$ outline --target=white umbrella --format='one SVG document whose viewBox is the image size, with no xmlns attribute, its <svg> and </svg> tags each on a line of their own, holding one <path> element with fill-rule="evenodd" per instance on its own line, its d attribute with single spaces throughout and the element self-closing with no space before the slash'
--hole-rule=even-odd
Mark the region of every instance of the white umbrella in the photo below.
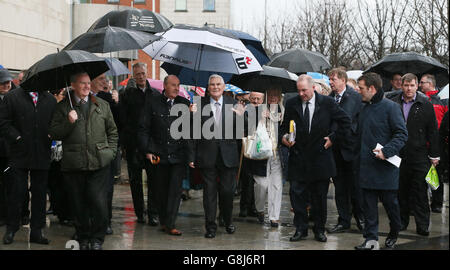
<svg viewBox="0 0 450 270">
<path fill-rule="evenodd" d="M 142 49 L 154 59 L 174 64 L 192 69 L 196 71 L 207 71 L 240 74 L 263 70 L 254 56 L 239 39 L 229 34 L 214 28 L 206 27 L 197 27 L 182 25 L 176 25 L 167 31 L 159 34 L 164 38 L 153 43 Z"/>
<path fill-rule="evenodd" d="M 350 78 L 356 80 L 362 75 L 363 71 L 361 70 L 349 70 L 351 71 L 347 71 L 347 75 L 349 79 Z"/>
<path fill-rule="evenodd" d="M 447 85 L 443 87 L 441 91 L 439 92 L 438 96 L 442 99 L 448 99 L 449 97 L 449 84 L 447 84 Z"/>
</svg>

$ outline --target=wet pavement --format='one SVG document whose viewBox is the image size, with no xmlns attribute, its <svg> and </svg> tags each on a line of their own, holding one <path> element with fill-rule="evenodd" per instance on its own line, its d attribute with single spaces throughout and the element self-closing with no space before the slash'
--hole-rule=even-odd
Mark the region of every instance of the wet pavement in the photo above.
<svg viewBox="0 0 450 270">
<path fill-rule="evenodd" d="M 234 199 L 233 222 L 237 228 L 235 233 L 231 235 L 226 233 L 223 227 L 218 228 L 216 239 L 204 239 L 204 219 L 202 201 L 202 190 L 191 191 L 192 198 L 181 203 L 179 214 L 176 222 L 177 228 L 183 232 L 183 236 L 170 236 L 160 231 L 158 227 L 153 227 L 146 224 L 137 224 L 134 213 L 129 184 L 115 184 L 113 207 L 113 214 L 112 227 L 115 234 L 106 236 L 103 248 L 107 250 L 354 250 L 354 246 L 362 243 L 363 239 L 355 224 L 354 220 L 350 231 L 345 233 L 327 234 L 328 240 L 325 244 L 314 240 L 314 235 L 310 229 L 308 239 L 297 242 L 290 242 L 289 237 L 294 233 L 293 220 L 288 194 L 289 184 L 285 184 L 283 188 L 283 199 L 280 218 L 281 226 L 277 228 L 271 228 L 267 216 L 265 225 L 258 224 L 255 217 L 239 218 L 239 196 Z M 431 213 L 430 235 L 426 237 L 417 235 L 415 231 L 415 223 L 412 216 L 408 229 L 400 233 L 396 247 L 399 250 L 449 250 L 449 217 L 448 184 L 445 184 L 444 203 L 442 214 Z M 48 246 L 28 243 L 29 226 L 23 226 L 16 234 L 14 241 L 11 245 L 4 245 L 0 242 L 0 250 L 64 250 L 68 241 L 74 233 L 74 228 L 60 225 L 56 216 L 47 215 L 47 224 L 44 233 L 52 241 Z M 337 213 L 334 201 L 334 189 L 331 183 L 328 195 L 328 212 L 327 227 L 333 226 L 337 220 Z M 379 204 L 380 226 L 380 248 L 384 247 L 384 241 L 389 231 L 388 220 L 385 212 L 381 204 Z M 6 229 L 3 225 L 0 229 L 0 234 L 2 237 Z"/>
</svg>

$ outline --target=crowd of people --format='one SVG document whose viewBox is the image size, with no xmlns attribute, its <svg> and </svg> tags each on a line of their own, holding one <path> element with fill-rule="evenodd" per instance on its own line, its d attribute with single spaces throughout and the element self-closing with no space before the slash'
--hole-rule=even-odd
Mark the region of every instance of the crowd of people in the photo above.
<svg viewBox="0 0 450 270">
<path fill-rule="evenodd" d="M 238 189 L 240 197 L 239 217 L 253 216 L 262 225 L 267 217 L 271 227 L 279 227 L 284 182 L 289 181 L 289 195 L 293 213 L 295 230 L 289 241 L 295 242 L 307 238 L 309 221 L 313 221 L 314 240 L 327 242 L 327 234 L 349 232 L 353 217 L 365 241 L 355 249 L 378 249 L 378 199 L 382 202 L 388 214 L 390 231 L 385 241 L 386 248 L 394 248 L 399 232 L 408 228 L 411 212 L 414 217 L 417 235 L 429 236 L 430 212 L 441 213 L 443 203 L 443 182 L 448 176 L 448 105 L 437 96 L 436 81 L 432 74 L 425 74 L 420 79 L 414 74 L 395 74 L 391 79 L 392 90 L 384 92 L 381 77 L 374 73 L 365 73 L 356 82 L 348 78 L 344 68 L 334 68 L 328 72 L 329 84 L 304 74 L 298 77 L 296 95 L 287 100 L 279 85 L 269 85 L 266 91 L 235 95 L 224 93 L 225 83 L 220 75 L 209 77 L 207 93 L 198 104 L 178 95 L 180 80 L 173 74 L 164 79 L 162 93 L 152 88 L 147 79 L 147 66 L 143 62 L 132 65 L 132 77 L 125 88 L 119 92 L 114 90 L 104 73 L 93 79 L 85 72 L 71 75 L 69 93 L 64 89 L 41 92 L 28 91 L 13 83 L 13 79 L 7 69 L 0 69 L 0 224 L 6 226 L 3 244 L 11 244 L 21 225 L 30 223 L 30 243 L 50 244 L 43 232 L 47 208 L 47 194 L 53 211 L 61 224 L 76 227 L 72 238 L 80 242 L 80 249 L 101 250 L 106 235 L 113 234 L 111 224 L 114 187 L 122 157 L 126 160 L 132 199 L 137 223 L 159 226 L 162 231 L 170 235 L 180 236 L 176 221 L 182 197 L 190 198 L 182 183 L 187 179 L 200 178 L 202 183 L 206 238 L 214 238 L 220 225 L 229 235 L 238 230 L 233 223 L 233 201 Z M 256 159 L 243 154 L 248 145 L 237 132 L 230 137 L 227 130 L 245 122 L 244 138 L 253 137 L 257 128 L 263 128 L 271 143 L 271 155 L 263 159 Z M 172 107 L 186 106 L 190 120 L 198 116 L 202 129 L 196 138 L 192 124 L 189 137 L 174 138 L 172 126 L 183 115 L 174 113 Z M 327 228 L 327 194 L 331 182 L 335 188 L 335 202 L 339 216 L 336 224 Z M 437 167 L 441 182 L 438 189 L 433 191 L 430 204 L 425 178 L 431 166 Z M 402 160 L 399 168 L 386 160 L 398 155 Z M 144 197 L 143 169 L 147 180 L 147 201 Z M 203 133 L 207 125 L 213 137 Z M 249 116 L 251 111 L 256 111 L 256 120 Z M 29 211 L 30 198 L 31 191 L 31 220 Z"/>
</svg>

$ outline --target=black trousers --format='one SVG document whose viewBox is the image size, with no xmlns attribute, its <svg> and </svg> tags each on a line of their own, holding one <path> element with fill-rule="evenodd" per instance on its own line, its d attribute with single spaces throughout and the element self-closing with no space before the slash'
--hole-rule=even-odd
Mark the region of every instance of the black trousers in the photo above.
<svg viewBox="0 0 450 270">
<path fill-rule="evenodd" d="M 152 170 L 152 166 L 148 165 L 144 160 L 144 157 L 135 150 L 127 149 L 126 153 L 128 173 L 129 175 L 130 186 L 133 202 L 135 213 L 137 217 L 143 217 L 145 212 L 143 187 L 142 170 L 145 169 L 147 176 L 147 212 L 148 216 L 157 216 L 157 212 L 156 204 L 154 196 L 154 185 L 153 180 L 154 176 Z"/>
<path fill-rule="evenodd" d="M 445 168 L 444 164 L 440 163 L 444 160 L 442 160 L 438 165 L 436 168 L 438 173 L 439 179 L 439 188 L 435 190 L 432 190 L 431 207 L 433 208 L 437 207 L 441 208 L 443 207 L 444 187 L 444 183 L 443 181 Z"/>
<path fill-rule="evenodd" d="M 251 211 L 255 211 L 255 203 L 254 190 L 253 185 L 254 187 L 254 182 L 253 175 L 250 173 L 249 168 L 248 159 L 247 161 L 244 157 L 242 164 L 241 170 L 241 174 L 239 178 L 239 182 L 241 187 L 240 200 L 240 210 L 243 211 L 247 210 L 249 214 Z"/>
<path fill-rule="evenodd" d="M 401 226 L 399 205 L 398 198 L 398 194 L 397 190 L 380 190 L 362 189 L 363 201 L 363 210 L 365 222 L 365 227 L 363 233 L 363 237 L 367 240 L 374 240 L 378 241 L 378 226 L 379 222 L 378 209 L 378 199 L 380 199 L 387 213 L 390 223 L 390 233 L 394 236 L 398 235 Z"/>
<path fill-rule="evenodd" d="M 219 209 L 226 226 L 232 224 L 232 215 L 234 194 L 236 187 L 236 181 L 237 167 L 229 168 L 224 165 L 220 154 L 219 152 L 215 168 L 201 168 L 202 177 L 204 181 L 203 200 L 203 205 L 205 213 L 205 228 L 209 231 L 216 231 L 217 229 L 216 219 L 217 205 L 218 202 L 217 197 L 219 197 Z"/>
<path fill-rule="evenodd" d="M 333 179 L 333 181 L 335 188 L 335 201 L 337 209 L 339 215 L 337 223 L 349 228 L 351 224 L 352 212 L 356 220 L 357 219 L 363 219 L 363 216 L 361 204 L 362 197 L 360 188 L 357 179 L 355 163 L 354 161 L 345 161 L 339 151 L 334 151 L 334 156 L 336 164 L 337 174 Z"/>
<path fill-rule="evenodd" d="M 4 173 L 4 170 L 8 167 L 7 163 L 7 159 L 3 157 L 0 157 L 0 220 L 5 221 L 6 223 L 7 217 L 7 211 L 6 190 L 6 183 L 7 185 L 6 173 Z"/>
<path fill-rule="evenodd" d="M 48 174 L 48 186 L 50 190 L 51 195 L 50 199 L 54 212 L 57 216 L 59 220 L 69 220 L 73 219 L 69 199 L 69 191 L 67 190 L 63 180 L 63 174 L 60 169 L 60 162 L 53 161 L 50 166 Z"/>
<path fill-rule="evenodd" d="M 325 232 L 325 227 L 327 216 L 327 196 L 329 184 L 329 179 L 317 179 L 309 182 L 291 181 L 290 184 L 290 199 L 294 212 L 294 225 L 298 231 L 307 232 L 308 228 L 308 222 L 307 205 L 308 201 L 307 194 L 309 193 L 311 197 L 311 208 L 315 210 L 311 212 L 314 222 L 313 232 L 316 234 Z"/>
<path fill-rule="evenodd" d="M 425 178 L 431 165 L 426 163 L 422 164 L 409 164 L 405 162 L 401 164 L 400 169 L 399 196 L 400 210 L 402 225 L 406 227 L 409 225 L 409 215 L 412 210 L 416 224 L 416 228 L 427 230 L 430 222 L 430 209 L 428 197 L 428 185 L 425 181 Z"/>
<path fill-rule="evenodd" d="M 111 223 L 112 215 L 112 205 L 114 190 L 114 178 L 116 171 L 115 163 L 118 161 L 114 160 L 113 160 L 110 165 L 107 174 L 107 180 L 106 178 L 107 184 L 107 197 L 108 217 L 108 221 L 109 225 Z"/>
<path fill-rule="evenodd" d="M 169 229 L 175 228 L 175 223 L 179 208 L 182 189 L 182 182 L 185 169 L 185 165 L 181 164 L 159 164 L 154 167 L 155 176 L 154 180 L 156 205 L 158 210 L 160 224 L 165 226 Z"/>
<path fill-rule="evenodd" d="M 68 190 L 70 190 L 69 195 L 72 210 L 74 214 L 74 222 L 76 230 L 80 240 L 97 240 L 103 243 L 108 222 L 107 205 L 107 176 L 109 169 L 109 165 L 101 169 L 93 171 L 84 171 L 64 172 L 64 181 Z"/>
<path fill-rule="evenodd" d="M 7 230 L 15 232 L 19 230 L 21 223 L 21 219 L 23 215 L 24 200 L 28 194 L 28 176 L 30 176 L 31 186 L 30 190 L 32 195 L 31 200 L 31 217 L 30 226 L 32 231 L 39 230 L 45 227 L 46 211 L 48 174 L 48 170 L 34 170 L 14 168 L 11 167 L 7 172 L 7 207 L 8 211 L 7 226 Z"/>
</svg>

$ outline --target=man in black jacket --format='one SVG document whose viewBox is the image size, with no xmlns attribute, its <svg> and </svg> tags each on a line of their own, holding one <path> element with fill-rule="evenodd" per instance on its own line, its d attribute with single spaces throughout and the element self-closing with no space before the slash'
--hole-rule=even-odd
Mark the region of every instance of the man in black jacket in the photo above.
<svg viewBox="0 0 450 270">
<path fill-rule="evenodd" d="M 180 81 L 175 75 L 169 75 L 164 80 L 164 90 L 162 94 L 154 93 L 152 98 L 148 99 L 142 116 L 138 133 L 138 141 L 141 152 L 146 154 L 145 163 L 154 164 L 154 190 L 155 199 L 158 210 L 160 225 L 162 226 L 162 230 L 171 235 L 180 235 L 183 233 L 175 228 L 175 221 L 177 216 L 180 203 L 183 176 L 186 169 L 187 161 L 187 143 L 185 138 L 174 139 L 171 133 L 171 125 L 179 117 L 171 115 L 171 107 L 178 106 L 173 109 L 181 108 L 183 104 L 185 109 L 189 107 L 189 101 L 178 95 Z"/>
<path fill-rule="evenodd" d="M 26 91 L 20 87 L 9 92 L 5 97 L 0 109 L 0 133 L 5 139 L 10 149 L 7 172 L 8 217 L 6 233 L 3 238 L 3 244 L 12 244 L 15 234 L 19 229 L 23 202 L 26 194 L 29 174 L 31 179 L 32 207 L 30 242 L 42 244 L 48 244 L 49 240 L 43 236 L 42 231 L 45 225 L 48 172 L 50 164 L 50 152 L 51 140 L 48 132 L 52 114 L 56 104 L 55 98 L 47 92 Z"/>
<path fill-rule="evenodd" d="M 152 179 L 153 177 L 151 168 L 145 161 L 145 155 L 138 150 L 137 139 L 137 132 L 140 118 L 143 112 L 144 105 L 148 99 L 152 98 L 153 94 L 156 90 L 152 89 L 147 80 L 147 65 L 144 63 L 137 63 L 133 65 L 133 78 L 129 80 L 127 87 L 122 94 L 119 102 L 120 124 L 120 142 L 123 148 L 127 162 L 130 185 L 134 208 L 138 223 L 145 223 L 144 215 L 145 209 L 144 203 L 142 171 L 145 168 L 147 175 L 147 191 L 148 196 L 147 205 L 147 212 L 149 225 L 154 226 L 158 226 L 157 212 L 154 200 L 153 184 Z"/>
<path fill-rule="evenodd" d="M 362 231 L 364 224 L 361 203 L 361 191 L 359 187 L 358 182 L 356 163 L 356 159 L 358 155 L 356 148 L 358 118 L 362 106 L 361 97 L 354 89 L 346 85 L 347 81 L 347 75 L 345 71 L 341 69 L 336 68 L 331 70 L 328 74 L 332 91 L 330 96 L 334 98 L 336 103 L 344 110 L 351 119 L 352 123 L 350 133 L 348 138 L 341 138 L 337 137 L 335 142 L 332 148 L 336 165 L 336 175 L 333 179 L 333 183 L 335 187 L 335 201 L 339 216 L 337 225 L 328 231 L 330 233 L 344 232 L 350 230 L 352 211 L 356 220 L 357 226 Z"/>
<path fill-rule="evenodd" d="M 194 140 L 189 142 L 189 148 L 188 161 L 191 168 L 199 167 L 204 181 L 203 200 L 205 215 L 206 238 L 215 238 L 217 227 L 216 221 L 217 201 L 218 192 L 220 201 L 219 206 L 227 233 L 231 234 L 235 232 L 235 227 L 232 222 L 233 198 L 236 186 L 236 179 L 237 169 L 239 165 L 239 156 L 238 147 L 236 139 L 236 121 L 238 117 L 243 117 L 245 110 L 242 104 L 238 104 L 236 108 L 232 108 L 237 102 L 231 98 L 223 95 L 225 84 L 221 76 L 215 74 L 210 76 L 208 86 L 208 90 L 209 96 L 203 97 L 197 113 L 201 115 L 202 134 L 200 139 L 196 139 L 194 134 Z M 211 113 L 207 115 L 202 115 L 207 112 Z M 194 114 L 194 124 L 196 117 Z M 245 123 L 244 118 L 241 123 Z M 194 133 L 197 127 L 194 127 Z M 220 181 L 216 181 L 219 177 Z"/>
<path fill-rule="evenodd" d="M 409 214 L 411 210 L 414 214 L 417 234 L 425 236 L 429 236 L 430 210 L 427 191 L 428 186 L 425 180 L 425 176 L 430 168 L 430 164 L 437 166 L 439 162 L 439 137 L 436 118 L 433 106 L 427 99 L 422 97 L 417 94 L 418 84 L 418 79 L 414 74 L 408 73 L 402 77 L 402 94 L 393 97 L 392 100 L 401 106 L 408 132 L 408 139 L 405 145 L 400 152 L 400 156 L 402 160 L 400 168 L 399 197 L 401 219 L 402 221 L 402 230 L 406 230 L 409 223 Z"/>
<path fill-rule="evenodd" d="M 316 241 L 326 242 L 325 229 L 327 214 L 327 195 L 330 177 L 336 176 L 336 168 L 331 147 L 337 136 L 345 137 L 351 127 L 351 121 L 349 117 L 334 101 L 331 97 L 323 96 L 314 92 L 312 78 L 307 75 L 301 75 L 297 82 L 299 96 L 287 100 L 284 120 L 279 133 L 283 144 L 290 148 L 288 180 L 290 181 L 290 193 L 291 203 L 294 210 L 294 223 L 296 230 L 290 241 L 298 241 L 307 237 L 308 231 L 307 203 L 305 193 L 310 192 L 313 211 L 314 226 L 313 230 Z M 286 137 L 289 132 L 290 123 L 291 119 L 296 125 L 296 137 L 294 142 L 289 142 Z M 337 123 L 337 128 L 333 129 L 334 123 Z"/>
</svg>

